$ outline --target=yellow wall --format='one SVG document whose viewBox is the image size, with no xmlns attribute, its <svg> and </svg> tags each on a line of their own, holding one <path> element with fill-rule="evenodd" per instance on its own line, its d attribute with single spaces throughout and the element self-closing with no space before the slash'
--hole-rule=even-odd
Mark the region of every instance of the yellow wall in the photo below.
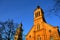
<svg viewBox="0 0 60 40">
<path fill-rule="evenodd" d="M 26 36 L 26 40 L 37 40 L 39 36 L 41 39 L 42 40 L 50 40 L 51 35 L 52 36 L 54 40 L 57 39 L 58 40 L 59 36 L 58 33 L 57 29 L 58 31 L 58 27 L 55 27 L 46 23 L 47 22 L 43 21 L 43 16 L 42 9 L 41 8 L 37 8 L 34 12 L 34 24 L 31 29 Z M 40 16 L 36 17 L 35 18 L 35 14 L 38 12 L 40 12 Z M 39 23 L 40 27 L 40 30 L 37 30 L 37 26 Z"/>
</svg>

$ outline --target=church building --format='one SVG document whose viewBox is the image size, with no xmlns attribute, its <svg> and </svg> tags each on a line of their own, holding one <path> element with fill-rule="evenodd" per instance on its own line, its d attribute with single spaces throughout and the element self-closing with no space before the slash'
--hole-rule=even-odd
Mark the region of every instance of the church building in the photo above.
<svg viewBox="0 0 60 40">
<path fill-rule="evenodd" d="M 26 40 L 60 40 L 60 34 L 59 36 L 60 32 L 58 30 L 58 26 L 53 26 L 49 24 L 48 25 L 44 18 L 44 13 L 42 9 L 38 6 L 37 7 L 34 11 L 34 23 L 32 27 L 26 36 Z"/>
</svg>

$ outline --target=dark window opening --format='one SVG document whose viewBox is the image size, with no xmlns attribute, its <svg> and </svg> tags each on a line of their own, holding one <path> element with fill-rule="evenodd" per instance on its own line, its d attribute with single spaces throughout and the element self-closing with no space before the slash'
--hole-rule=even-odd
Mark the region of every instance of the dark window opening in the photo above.
<svg viewBox="0 0 60 40">
<path fill-rule="evenodd" d="M 31 38 L 31 34 L 29 37 Z"/>
<path fill-rule="evenodd" d="M 40 16 L 40 12 L 36 12 L 38 13 L 35 13 L 35 17 L 36 17 Z"/>
<path fill-rule="evenodd" d="M 51 33 L 51 30 L 48 31 Z"/>
<path fill-rule="evenodd" d="M 37 29 L 39 32 L 40 29 L 40 25 L 38 23 L 37 25 Z"/>
</svg>

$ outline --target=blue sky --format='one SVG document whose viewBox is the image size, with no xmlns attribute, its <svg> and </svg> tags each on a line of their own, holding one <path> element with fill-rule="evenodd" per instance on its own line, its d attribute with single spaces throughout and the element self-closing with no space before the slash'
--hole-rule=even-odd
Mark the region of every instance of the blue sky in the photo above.
<svg viewBox="0 0 60 40">
<path fill-rule="evenodd" d="M 29 30 L 30 30 L 33 25 L 33 20 L 34 14 L 33 16 L 34 12 L 34 8 L 35 10 L 38 5 L 42 8 L 44 12 L 44 16 L 48 24 L 50 24 L 54 26 L 60 26 L 60 17 L 59 17 L 53 14 L 56 13 L 57 15 L 60 15 L 59 13 L 60 13 L 59 11 L 60 11 L 60 9 L 58 12 L 50 12 L 51 9 L 54 8 L 54 3 L 56 3 L 52 1 L 54 0 L 0 0 L 0 21 L 5 21 L 9 19 L 13 19 L 15 23 L 19 23 L 22 22 L 23 24 L 24 34 L 27 34 Z"/>
</svg>

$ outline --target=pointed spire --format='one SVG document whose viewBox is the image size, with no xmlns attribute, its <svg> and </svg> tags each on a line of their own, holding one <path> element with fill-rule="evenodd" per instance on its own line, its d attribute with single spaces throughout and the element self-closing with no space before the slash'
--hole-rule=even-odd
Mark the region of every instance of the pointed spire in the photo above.
<svg viewBox="0 0 60 40">
<path fill-rule="evenodd" d="M 19 26 L 20 27 L 22 27 L 22 21 Z"/>
<path fill-rule="evenodd" d="M 22 28 L 22 21 L 20 24 Z"/>
</svg>

